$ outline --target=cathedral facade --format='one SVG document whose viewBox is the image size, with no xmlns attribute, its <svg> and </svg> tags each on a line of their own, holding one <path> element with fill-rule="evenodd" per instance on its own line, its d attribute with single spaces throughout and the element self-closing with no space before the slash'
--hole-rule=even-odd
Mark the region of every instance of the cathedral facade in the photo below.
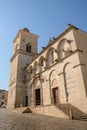
<svg viewBox="0 0 87 130">
<path fill-rule="evenodd" d="M 22 107 L 28 107 L 32 108 L 33 111 L 37 111 L 37 113 L 48 113 L 48 115 L 56 115 L 57 110 L 59 110 L 63 107 L 65 109 L 64 107 L 68 105 L 72 106 L 72 111 L 75 108 L 81 111 L 82 112 L 87 113 L 87 33 L 74 26 L 69 24 L 67 29 L 61 34 L 57 37 L 50 40 L 47 46 L 43 47 L 42 51 L 38 54 L 38 37 L 37 35 L 32 33 L 26 28 L 22 29 L 24 30 L 19 30 L 19 31 L 14 40 L 14 46 L 13 55 L 10 61 L 11 61 L 10 81 L 9 86 L 8 100 L 8 104 L 7 107 L 9 108 Z"/>
</svg>

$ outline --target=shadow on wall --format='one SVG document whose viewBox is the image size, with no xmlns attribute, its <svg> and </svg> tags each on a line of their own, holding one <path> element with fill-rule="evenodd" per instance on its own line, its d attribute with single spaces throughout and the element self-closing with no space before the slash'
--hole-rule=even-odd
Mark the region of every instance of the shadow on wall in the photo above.
<svg viewBox="0 0 87 130">
<path fill-rule="evenodd" d="M 67 104 L 55 104 L 56 108 L 57 107 L 66 114 L 72 119 L 87 119 L 87 114 L 86 114 L 82 111 L 71 104 L 69 103 Z"/>
</svg>

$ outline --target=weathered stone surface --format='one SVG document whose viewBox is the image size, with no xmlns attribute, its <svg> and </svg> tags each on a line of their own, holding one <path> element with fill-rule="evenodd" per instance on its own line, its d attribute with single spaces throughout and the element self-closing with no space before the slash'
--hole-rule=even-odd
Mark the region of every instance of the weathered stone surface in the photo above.
<svg viewBox="0 0 87 130">
<path fill-rule="evenodd" d="M 32 114 L 33 113 L 25 114 L 19 114 L 11 111 L 7 109 L 0 109 L 0 130 L 87 130 L 87 121 L 85 121 L 71 120 L 56 118 L 42 115 Z"/>
<path fill-rule="evenodd" d="M 49 44 L 40 53 L 37 52 L 38 44 L 38 36 L 34 34 L 33 35 L 30 31 L 20 30 L 16 37 L 14 41 L 14 51 L 13 55 L 11 59 L 11 68 L 10 81 L 8 99 L 8 108 L 31 106 L 34 107 L 39 105 L 44 107 L 45 105 L 58 104 L 62 105 L 67 104 L 65 105 L 69 104 L 73 106 L 72 108 L 76 107 L 79 110 L 86 114 L 87 114 L 87 33 L 83 31 L 72 25 L 70 25 L 64 32 L 55 39 L 51 40 Z M 61 112 L 60 114 L 56 113 L 56 111 L 54 115 L 54 111 L 50 111 L 51 115 L 52 115 L 56 116 L 57 114 L 61 116 Z M 45 110 L 49 113 L 49 111 L 48 106 Z M 43 113 L 42 109 L 40 109 L 40 114 L 41 112 Z"/>
</svg>

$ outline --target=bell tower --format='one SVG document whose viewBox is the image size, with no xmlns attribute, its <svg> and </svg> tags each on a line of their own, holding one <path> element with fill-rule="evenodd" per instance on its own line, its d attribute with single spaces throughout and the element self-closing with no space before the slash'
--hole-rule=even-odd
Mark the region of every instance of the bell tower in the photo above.
<svg viewBox="0 0 87 130">
<path fill-rule="evenodd" d="M 32 34 L 27 28 L 22 29 L 24 30 L 19 30 L 19 31 L 15 38 L 13 42 L 14 44 L 13 55 L 10 60 L 11 61 L 10 78 L 9 88 L 8 97 L 8 102 L 7 106 L 8 108 L 12 108 L 16 107 L 25 106 L 25 101 L 27 96 L 26 91 L 24 80 L 24 68 L 25 68 L 27 64 L 29 64 L 32 60 L 38 53 L 38 36 L 36 34 Z"/>
</svg>

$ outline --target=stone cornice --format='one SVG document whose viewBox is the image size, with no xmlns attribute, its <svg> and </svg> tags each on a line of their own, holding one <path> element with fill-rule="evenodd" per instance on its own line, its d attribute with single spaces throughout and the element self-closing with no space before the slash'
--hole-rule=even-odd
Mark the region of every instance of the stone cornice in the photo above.
<svg viewBox="0 0 87 130">
<path fill-rule="evenodd" d="M 13 55 L 10 60 L 11 63 L 17 55 L 17 50 Z"/>
<path fill-rule="evenodd" d="M 48 67 L 44 67 L 46 68 L 42 71 L 34 75 L 32 78 L 37 77 L 39 75 L 40 75 L 46 71 L 51 69 L 51 68 L 57 64 L 59 64 L 67 58 L 78 52 L 83 53 L 83 51 L 78 49 L 77 48 L 74 52 L 73 50 L 73 53 L 66 57 L 57 61 L 50 66 Z M 80 64 L 73 67 L 74 68 L 75 68 L 80 65 L 85 66 L 84 64 Z M 62 72 L 58 74 L 58 76 L 64 73 L 62 73 Z"/>
<path fill-rule="evenodd" d="M 78 30 L 78 28 L 70 24 L 69 24 L 67 29 L 56 38 L 51 41 L 40 53 L 39 52 L 35 59 L 30 62 L 30 64 L 34 61 L 43 53 L 49 48 L 62 37 L 68 32 L 71 30 Z"/>
<path fill-rule="evenodd" d="M 84 66 L 85 68 L 86 65 L 82 63 L 78 64 L 72 67 L 75 68 L 80 66 Z"/>
<path fill-rule="evenodd" d="M 34 53 L 31 53 L 24 51 L 20 49 L 18 49 L 13 55 L 10 60 L 11 63 L 17 55 L 19 53 L 26 54 L 24 55 L 34 56 L 38 54 Z"/>
</svg>

